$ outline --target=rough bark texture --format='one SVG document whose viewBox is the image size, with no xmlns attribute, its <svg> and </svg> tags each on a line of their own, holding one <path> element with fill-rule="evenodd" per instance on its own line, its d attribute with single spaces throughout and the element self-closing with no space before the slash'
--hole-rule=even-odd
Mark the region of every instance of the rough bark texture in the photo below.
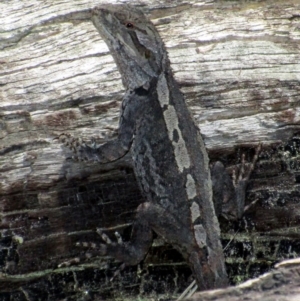
<svg viewBox="0 0 300 301">
<path fill-rule="evenodd" d="M 109 280 L 118 264 L 106 258 L 98 258 L 74 267 L 57 269 L 58 264 L 81 253 L 74 247 L 75 241 L 100 240 L 95 233 L 96 226 L 109 232 L 117 229 L 127 238 L 136 207 L 142 201 L 130 167 L 130 157 L 116 163 L 101 166 L 73 162 L 66 158 L 72 156 L 52 138 L 64 132 L 79 136 L 105 141 L 116 134 L 120 102 L 124 93 L 119 74 L 105 44 L 90 21 L 86 19 L 85 10 L 105 1 L 20 1 L 0 2 L 1 23 L 0 50 L 0 195 L 1 222 L 0 263 L 2 270 L 0 277 L 0 300 L 37 300 L 37 295 L 43 300 L 70 300 L 110 298 L 124 300 L 127 295 L 146 295 L 158 299 L 161 294 L 167 299 L 181 291 L 189 282 L 190 271 L 177 253 L 157 239 L 142 266 L 125 269 L 113 282 Z M 138 5 L 145 4 L 144 9 L 156 25 L 167 46 L 174 73 L 203 135 L 212 160 L 219 159 L 229 167 L 237 163 L 243 151 L 250 160 L 253 153 L 252 147 L 261 142 L 265 146 L 248 187 L 247 203 L 256 202 L 246 213 L 242 221 L 238 223 L 221 222 L 224 246 L 233 238 L 226 252 L 229 273 L 233 284 L 257 276 L 272 267 L 275 262 L 285 258 L 297 257 L 300 252 L 299 228 L 300 224 L 300 100 L 300 1 L 161 1 L 154 1 L 129 1 Z"/>
<path fill-rule="evenodd" d="M 263 275 L 256 279 L 248 281 L 240 285 L 222 290 L 209 291 L 195 294 L 192 298 L 185 300 L 194 301 L 207 301 L 211 300 L 226 301 L 253 301 L 257 300 L 264 301 L 297 301 L 300 297 L 300 271 L 299 258 L 283 262 L 272 271 Z"/>
</svg>

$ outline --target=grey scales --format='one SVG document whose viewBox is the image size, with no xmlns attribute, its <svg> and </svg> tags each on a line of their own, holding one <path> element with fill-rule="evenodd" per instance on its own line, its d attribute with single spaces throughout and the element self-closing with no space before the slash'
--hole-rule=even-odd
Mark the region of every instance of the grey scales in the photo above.
<svg viewBox="0 0 300 301">
<path fill-rule="evenodd" d="M 174 78 L 164 44 L 156 28 L 141 10 L 129 5 L 105 5 L 91 9 L 91 18 L 94 25 L 106 43 L 116 63 L 126 90 L 122 103 L 119 124 L 118 137 L 101 145 L 90 145 L 68 134 L 61 134 L 58 139 L 75 152 L 77 159 L 106 163 L 120 159 L 129 152 L 132 156 L 134 172 L 145 201 L 138 206 L 130 241 L 124 243 L 117 232 L 117 242 L 112 242 L 105 233 L 100 233 L 104 242 L 98 245 L 99 255 L 110 255 L 121 261 L 126 265 L 137 265 L 144 257 L 152 243 L 153 231 L 180 252 L 189 265 L 200 290 L 224 287 L 228 285 L 228 277 L 226 272 L 224 256 L 220 240 L 220 229 L 217 215 L 224 214 L 233 219 L 240 218 L 244 211 L 245 188 L 253 167 L 249 169 L 246 175 L 242 175 L 233 183 L 222 163 L 218 162 L 210 167 L 208 155 L 199 129 L 191 116 L 179 87 Z"/>
</svg>

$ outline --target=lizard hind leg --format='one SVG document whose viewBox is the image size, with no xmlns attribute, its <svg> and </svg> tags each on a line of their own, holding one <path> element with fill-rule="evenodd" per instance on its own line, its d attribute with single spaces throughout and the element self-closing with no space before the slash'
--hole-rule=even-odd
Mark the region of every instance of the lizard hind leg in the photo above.
<svg viewBox="0 0 300 301">
<path fill-rule="evenodd" d="M 188 246 L 192 243 L 193 239 L 191 235 L 191 232 L 188 227 L 182 227 L 181 221 L 175 218 L 175 216 L 159 205 L 150 202 L 146 202 L 139 205 L 137 209 L 136 218 L 133 224 L 130 241 L 124 243 L 119 233 L 115 232 L 116 242 L 112 241 L 107 235 L 100 230 L 97 231 L 100 235 L 105 244 L 99 244 L 98 248 L 102 255 L 111 256 L 127 265 L 135 265 L 142 261 L 147 253 L 152 244 L 153 238 L 153 231 L 164 238 L 168 238 L 168 242 L 171 243 L 177 242 L 178 245 Z"/>
<path fill-rule="evenodd" d="M 122 267 L 130 265 L 135 265 L 142 261 L 149 249 L 152 243 L 153 237 L 153 233 L 148 220 L 141 217 L 138 210 L 137 214 L 136 219 L 133 224 L 132 230 L 131 237 L 130 241 L 126 242 L 123 241 L 120 234 L 117 232 L 115 232 L 116 242 L 111 240 L 101 229 L 97 229 L 97 232 L 101 237 L 104 242 L 98 245 L 99 255 L 105 255 L 113 257 L 123 263 Z"/>
<path fill-rule="evenodd" d="M 152 243 L 152 231 L 144 222 L 144 225 L 135 222 L 133 226 L 131 241 L 129 242 L 123 242 L 121 235 L 117 232 L 114 233 L 116 238 L 116 243 L 112 240 L 98 227 L 97 232 L 101 237 L 104 243 L 85 242 L 77 242 L 75 246 L 87 250 L 86 252 L 76 257 L 62 263 L 58 265 L 58 268 L 69 267 L 69 266 L 79 264 L 93 257 L 104 256 L 110 256 L 122 262 L 122 263 L 115 273 L 111 279 L 112 281 L 127 265 L 135 265 L 139 263 L 144 257 Z"/>
<path fill-rule="evenodd" d="M 123 263 L 115 273 L 112 279 L 126 266 L 133 265 L 137 265 L 146 255 L 152 243 L 153 237 L 153 232 L 149 222 L 145 215 L 145 211 L 140 209 L 147 207 L 146 202 L 138 207 L 136 219 L 133 224 L 130 242 L 124 242 L 118 232 L 115 232 L 116 241 L 111 239 L 98 227 L 97 232 L 101 237 L 104 243 L 84 242 L 77 242 L 76 247 L 87 249 L 87 252 L 60 264 L 57 266 L 60 268 L 78 264 L 90 258 L 100 256 L 110 256 Z"/>
</svg>

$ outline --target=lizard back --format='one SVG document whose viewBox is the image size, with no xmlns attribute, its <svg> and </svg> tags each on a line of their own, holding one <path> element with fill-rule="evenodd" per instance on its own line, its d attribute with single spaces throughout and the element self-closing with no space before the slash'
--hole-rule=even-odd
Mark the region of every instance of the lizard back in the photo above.
<svg viewBox="0 0 300 301">
<path fill-rule="evenodd" d="M 123 83 L 127 90 L 122 103 L 119 138 L 121 147 L 126 151 L 130 151 L 133 159 L 134 169 L 139 185 L 148 203 L 148 211 L 153 213 L 143 216 L 151 219 L 148 223 L 152 229 L 179 250 L 189 263 L 200 287 L 205 289 L 226 286 L 227 279 L 222 248 L 220 241 L 220 230 L 212 199 L 212 185 L 210 175 L 208 156 L 199 130 L 192 118 L 172 73 L 166 49 L 155 27 L 139 9 L 125 5 L 106 5 L 93 9 L 92 14 L 92 21 L 106 42 L 115 60 L 122 77 Z M 156 218 L 161 219 L 155 222 L 151 220 Z"/>
</svg>

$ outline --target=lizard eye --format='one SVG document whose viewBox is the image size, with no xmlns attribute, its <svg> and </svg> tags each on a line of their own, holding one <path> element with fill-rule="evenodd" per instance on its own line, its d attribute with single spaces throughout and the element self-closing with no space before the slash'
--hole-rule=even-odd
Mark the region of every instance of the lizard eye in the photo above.
<svg viewBox="0 0 300 301">
<path fill-rule="evenodd" d="M 128 22 L 124 25 L 128 28 L 132 28 L 135 26 L 130 22 Z"/>
</svg>

